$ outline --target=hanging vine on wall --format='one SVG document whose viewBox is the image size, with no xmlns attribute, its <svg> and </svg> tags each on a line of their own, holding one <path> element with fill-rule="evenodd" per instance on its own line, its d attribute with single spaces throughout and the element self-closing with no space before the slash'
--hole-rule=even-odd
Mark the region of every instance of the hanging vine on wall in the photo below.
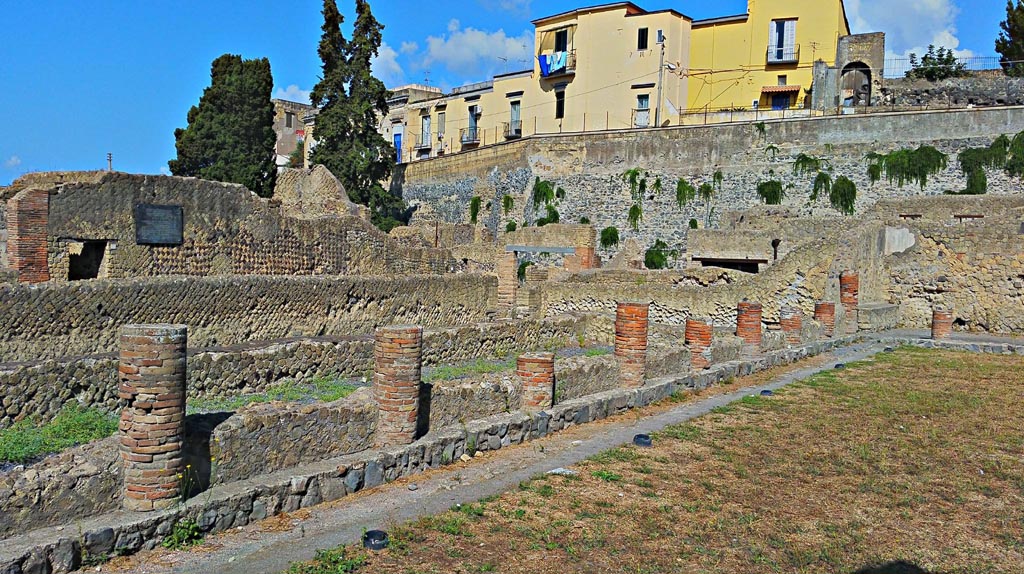
<svg viewBox="0 0 1024 574">
<path fill-rule="evenodd" d="M 677 250 L 669 250 L 667 244 L 658 238 L 653 245 L 645 251 L 644 263 L 646 268 L 654 270 L 668 268 L 670 259 L 675 259 L 679 254 Z"/>
<path fill-rule="evenodd" d="M 828 161 L 824 159 L 809 155 L 804 153 L 800 153 L 795 157 L 793 165 L 793 173 L 796 175 L 805 175 L 817 172 L 821 172 L 823 169 L 828 167 Z"/>
<path fill-rule="evenodd" d="M 545 215 L 535 221 L 538 227 L 550 224 L 559 223 L 560 219 L 560 215 L 557 209 L 560 204 L 560 201 L 566 197 L 566 193 L 564 189 L 556 186 L 550 182 L 537 177 L 532 190 L 533 210 L 535 213 L 543 206 L 545 210 Z"/>
<path fill-rule="evenodd" d="M 613 226 L 610 226 L 603 229 L 600 234 L 600 244 L 603 249 L 609 249 L 618 245 L 619 243 L 619 232 L 617 228 Z"/>
<path fill-rule="evenodd" d="M 639 231 L 639 224 L 643 219 L 643 214 L 642 209 L 639 203 L 631 205 L 627 216 L 627 220 L 634 232 Z"/>
<path fill-rule="evenodd" d="M 780 205 L 785 197 L 785 190 L 781 181 L 774 179 L 761 182 L 757 185 L 757 193 L 764 203 L 768 205 Z"/>
<path fill-rule="evenodd" d="M 698 219 L 692 218 L 689 221 L 689 229 L 693 230 L 698 229 L 699 224 L 697 220 Z"/>
<path fill-rule="evenodd" d="M 812 193 L 810 197 L 810 201 L 814 202 L 822 195 L 829 195 L 832 187 L 832 180 L 830 175 L 826 172 L 818 172 L 818 173 L 813 183 Z"/>
<path fill-rule="evenodd" d="M 853 215 L 855 211 L 855 204 L 857 192 L 855 183 L 845 176 L 839 176 L 831 186 L 829 193 L 829 200 L 832 207 L 846 215 Z"/>
<path fill-rule="evenodd" d="M 895 182 L 900 188 L 909 182 L 917 182 L 923 191 L 927 183 L 928 177 L 944 170 L 948 164 L 948 156 L 931 146 L 923 145 L 915 149 L 904 148 L 887 154 L 869 153 L 866 157 L 869 162 L 868 173 L 870 180 L 874 183 L 880 180 L 883 174 L 891 184 Z"/>
<path fill-rule="evenodd" d="M 505 228 L 506 232 L 510 233 L 516 231 L 517 227 L 517 225 L 515 221 L 508 221 Z"/>
<path fill-rule="evenodd" d="M 696 198 L 697 189 L 688 181 L 681 178 L 677 181 L 676 190 L 676 202 L 677 208 L 681 209 Z"/>
<path fill-rule="evenodd" d="M 482 201 L 481 196 L 475 196 L 471 198 L 469 209 L 470 219 L 470 224 L 477 225 L 479 213 L 481 209 Z"/>
<path fill-rule="evenodd" d="M 510 194 L 505 194 L 502 198 L 502 204 L 503 213 L 506 217 L 510 214 L 514 207 L 514 199 Z"/>
<path fill-rule="evenodd" d="M 959 192 L 946 192 L 951 194 L 974 195 L 980 195 L 987 192 L 987 178 L 986 169 L 1000 169 L 1012 176 L 1020 176 L 1024 171 L 1024 131 L 1016 135 L 1012 140 L 1005 135 L 998 136 L 989 147 L 965 149 L 958 156 L 958 162 L 967 179 L 967 188 Z"/>
</svg>

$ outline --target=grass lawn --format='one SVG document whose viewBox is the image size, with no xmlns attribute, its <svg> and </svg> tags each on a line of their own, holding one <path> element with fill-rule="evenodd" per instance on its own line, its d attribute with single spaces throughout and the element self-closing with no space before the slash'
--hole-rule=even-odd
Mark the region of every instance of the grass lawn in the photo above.
<svg viewBox="0 0 1024 574">
<path fill-rule="evenodd" d="M 118 420 L 116 416 L 93 409 L 88 409 L 76 405 L 66 407 L 50 422 L 43 425 L 37 425 L 34 420 L 26 419 L 0 431 L 0 463 L 20 463 L 29 462 L 44 455 L 57 452 L 73 446 L 110 436 L 117 430 Z"/>
<path fill-rule="evenodd" d="M 541 476 L 501 496 L 391 529 L 392 548 L 371 554 L 355 546 L 324 552 L 318 562 L 292 565 L 295 573 L 345 572 L 418 573 L 522 572 L 735 573 L 852 573 L 872 565 L 903 560 L 931 573 L 1023 572 L 1024 566 L 1024 362 L 1020 358 L 903 348 L 842 370 L 825 372 L 766 398 L 752 397 L 656 435 L 653 448 L 616 448 L 576 466 L 576 477 Z"/>
<path fill-rule="evenodd" d="M 187 413 L 224 412 L 235 411 L 247 405 L 276 401 L 295 402 L 332 402 L 345 397 L 355 391 L 358 387 L 336 377 L 327 377 L 317 377 L 307 382 L 297 382 L 293 380 L 287 380 L 269 387 L 264 392 L 235 395 L 227 397 L 197 398 L 189 399 L 186 404 Z"/>
</svg>

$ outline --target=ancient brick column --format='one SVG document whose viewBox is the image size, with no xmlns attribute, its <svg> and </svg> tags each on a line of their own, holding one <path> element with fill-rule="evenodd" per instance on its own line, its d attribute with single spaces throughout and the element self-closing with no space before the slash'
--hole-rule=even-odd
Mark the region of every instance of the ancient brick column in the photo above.
<svg viewBox="0 0 1024 574">
<path fill-rule="evenodd" d="M 760 348 L 762 337 L 762 304 L 745 300 L 738 304 L 737 311 L 737 322 L 736 335 L 743 340 L 745 344 Z"/>
<path fill-rule="evenodd" d="M 554 372 L 554 354 L 549 352 L 539 352 L 520 355 L 517 359 L 517 374 L 521 379 L 523 391 L 522 400 L 522 406 L 524 410 L 531 411 L 543 410 L 551 407 L 553 403 L 555 379 Z"/>
<path fill-rule="evenodd" d="M 691 367 L 694 369 L 705 369 L 710 367 L 711 363 L 711 353 L 713 333 L 713 328 L 709 320 L 702 318 L 688 318 L 685 325 L 685 342 L 691 353 Z"/>
<path fill-rule="evenodd" d="M 820 301 L 815 303 L 814 319 L 823 325 L 825 336 L 830 337 L 834 336 L 835 318 L 835 302 Z"/>
<path fill-rule="evenodd" d="M 507 252 L 500 255 L 497 262 L 498 287 L 497 292 L 499 313 L 504 317 L 511 317 L 516 304 L 517 289 L 519 285 L 518 274 L 518 260 L 515 252 Z"/>
<path fill-rule="evenodd" d="M 36 283 L 49 281 L 48 246 L 48 225 L 49 195 L 46 190 L 26 189 L 13 197 L 8 203 L 8 240 L 9 266 L 17 272 L 17 281 L 25 283 Z"/>
<path fill-rule="evenodd" d="M 933 315 L 931 329 L 931 338 L 935 340 L 946 339 L 952 335 L 953 317 L 953 310 L 938 306 L 933 309 Z"/>
<path fill-rule="evenodd" d="M 846 333 L 856 333 L 858 329 L 857 308 L 859 304 L 859 273 L 848 270 L 842 272 L 840 276 L 840 301 L 845 310 L 846 328 Z"/>
<path fill-rule="evenodd" d="M 618 303 L 615 324 L 615 355 L 618 360 L 620 369 L 620 386 L 627 388 L 637 388 L 644 385 L 646 372 L 646 357 L 648 341 L 648 325 L 649 303 L 629 302 L 627 303 Z"/>
<path fill-rule="evenodd" d="M 375 369 L 373 381 L 373 391 L 379 410 L 376 434 L 377 446 L 393 446 L 409 444 L 415 440 L 420 395 L 422 352 L 422 326 L 391 326 L 377 330 L 375 337 Z"/>
<path fill-rule="evenodd" d="M 780 309 L 780 324 L 786 340 L 788 344 L 796 345 L 801 342 L 802 316 L 801 311 L 797 308 L 789 306 L 785 306 Z"/>
<path fill-rule="evenodd" d="M 129 325 L 122 328 L 120 339 L 119 396 L 125 406 L 122 411 L 119 426 L 121 441 L 120 454 L 124 464 L 124 508 L 133 511 L 151 511 L 166 508 L 177 502 L 182 495 L 180 474 L 186 472 L 182 459 L 186 391 L 186 355 L 187 329 L 184 325 Z M 197 476 L 183 482 L 195 483 Z"/>
</svg>

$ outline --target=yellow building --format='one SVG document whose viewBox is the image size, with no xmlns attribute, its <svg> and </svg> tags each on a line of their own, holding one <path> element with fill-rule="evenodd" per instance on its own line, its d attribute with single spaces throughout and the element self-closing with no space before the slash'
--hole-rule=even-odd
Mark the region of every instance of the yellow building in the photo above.
<svg viewBox="0 0 1024 574">
<path fill-rule="evenodd" d="M 425 92 L 425 86 L 396 87 L 391 112 L 381 120 L 380 131 L 398 148 L 400 162 L 459 152 L 535 134 L 643 128 L 693 123 L 695 114 L 727 110 L 776 110 L 809 107 L 815 61 L 834 67 L 839 39 L 850 33 L 842 0 L 748 0 L 747 14 L 696 21 L 672 9 L 647 11 L 628 1 L 581 8 L 535 20 L 535 57 L 531 69 L 496 76 L 490 80 L 457 88 L 446 94 Z"/>
</svg>

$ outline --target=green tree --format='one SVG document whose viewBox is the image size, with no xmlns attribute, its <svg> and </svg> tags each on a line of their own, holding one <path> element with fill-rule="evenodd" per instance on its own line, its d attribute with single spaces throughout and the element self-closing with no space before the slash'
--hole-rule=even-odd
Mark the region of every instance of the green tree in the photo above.
<svg viewBox="0 0 1024 574">
<path fill-rule="evenodd" d="M 995 49 L 1001 56 L 1001 64 L 1006 75 L 1018 77 L 1024 76 L 1024 0 L 1017 0 L 1016 6 L 1011 0 L 1007 0 L 1006 12 L 1007 18 L 1000 24 L 1001 32 L 995 43 Z"/>
<path fill-rule="evenodd" d="M 918 56 L 914 52 L 910 54 L 911 69 L 906 72 L 906 78 L 912 78 L 925 79 L 931 81 L 937 81 L 953 77 L 958 77 L 966 75 L 966 65 L 958 61 L 952 49 L 941 47 L 936 49 L 934 45 L 929 45 L 927 53 L 918 60 Z"/>
<path fill-rule="evenodd" d="M 367 0 L 356 0 L 356 19 L 351 40 L 346 40 L 339 29 L 343 19 L 334 0 L 324 0 L 322 35 L 318 50 L 322 63 L 322 78 L 311 93 L 312 103 L 320 108 L 315 125 L 316 146 L 310 157 L 312 163 L 325 165 L 342 183 L 351 199 L 370 208 L 374 224 L 386 231 L 408 219 L 404 202 L 381 185 L 392 173 L 395 149 L 377 130 L 378 118 L 388 113 L 388 92 L 383 83 L 371 74 L 371 61 L 377 54 L 382 40 L 381 33 L 383 26 L 373 17 Z"/>
<path fill-rule="evenodd" d="M 197 106 L 192 106 L 187 115 L 188 127 L 176 129 L 174 134 L 177 158 L 168 162 L 172 174 L 241 184 L 262 197 L 272 196 L 276 177 L 275 150 L 276 136 L 273 129 L 274 111 L 271 96 L 273 81 L 269 59 L 244 60 L 238 55 L 225 54 L 214 60 L 211 66 L 211 85 L 205 89 Z"/>
<path fill-rule="evenodd" d="M 298 169 L 304 168 L 304 142 L 298 139 L 296 149 L 290 154 L 288 167 Z"/>
</svg>

